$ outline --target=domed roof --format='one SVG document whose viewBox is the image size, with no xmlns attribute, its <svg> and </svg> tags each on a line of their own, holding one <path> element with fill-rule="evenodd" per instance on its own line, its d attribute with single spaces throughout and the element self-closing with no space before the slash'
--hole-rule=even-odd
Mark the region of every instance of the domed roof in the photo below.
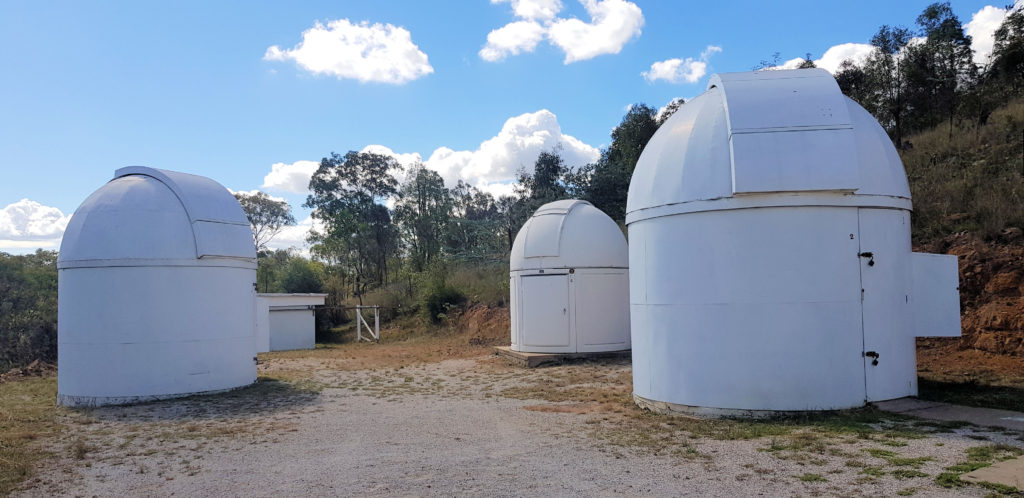
<svg viewBox="0 0 1024 498">
<path fill-rule="evenodd" d="M 515 238 L 510 258 L 510 271 L 534 269 L 579 268 L 628 268 L 628 251 L 625 238 L 619 226 L 607 215 L 586 201 L 578 200 L 560 200 L 543 205 L 528 219 Z"/>
<path fill-rule="evenodd" d="M 627 202 L 627 223 L 658 216 L 698 211 L 781 205 L 852 205 L 910 209 L 910 190 L 898 153 L 879 123 L 857 103 L 842 94 L 834 78 L 822 68 L 716 74 L 711 77 L 706 92 L 687 102 L 659 128 L 644 150 L 632 175 Z"/>
<path fill-rule="evenodd" d="M 240 205 L 227 189 L 209 178 L 177 172 L 144 167 L 128 167 L 116 170 L 115 178 L 89 196 L 74 213 L 64 234 L 58 259 L 58 268 L 103 266 L 166 265 L 196 265 L 200 259 L 209 264 L 254 267 L 256 254 L 254 242 L 248 221 Z"/>
</svg>

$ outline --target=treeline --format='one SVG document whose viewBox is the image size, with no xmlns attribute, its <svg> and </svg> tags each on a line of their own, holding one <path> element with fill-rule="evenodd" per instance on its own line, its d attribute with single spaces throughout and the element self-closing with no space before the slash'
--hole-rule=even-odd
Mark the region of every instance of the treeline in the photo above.
<svg viewBox="0 0 1024 498">
<path fill-rule="evenodd" d="M 14 367 L 26 364 L 38 359 L 47 362 L 55 362 L 57 357 L 57 287 L 56 252 L 39 250 L 32 255 L 12 255 L 0 252 L 0 373 Z"/>
<path fill-rule="evenodd" d="M 863 106 L 879 120 L 899 150 L 909 178 L 914 204 L 913 228 L 915 243 L 932 243 L 954 233 L 967 232 L 987 238 L 998 237 L 1005 229 L 1024 227 L 1024 104 L 1024 9 L 1007 6 L 1007 15 L 994 34 L 992 54 L 984 64 L 974 63 L 974 42 L 947 2 L 928 5 L 917 18 L 913 28 L 883 24 L 869 41 L 875 48 L 861 65 L 846 60 L 835 75 L 842 91 Z"/>
<path fill-rule="evenodd" d="M 449 188 L 438 173 L 417 163 L 406 171 L 392 156 L 351 151 L 343 155 L 334 153 L 322 159 L 309 184 L 310 193 L 304 205 L 311 209 L 317 228 L 310 232 L 311 256 L 322 264 L 321 280 L 332 304 L 394 304 L 409 312 L 420 311 L 433 322 L 446 309 L 470 296 L 472 282 L 455 285 L 449 277 L 459 269 L 486 268 L 500 278 L 502 295 L 507 292 L 508 255 L 517 232 L 531 214 L 544 203 L 567 198 L 585 198 L 621 222 L 624 218 L 629 181 L 643 148 L 666 117 L 683 103 L 679 100 L 663 113 L 642 103 L 632 106 L 611 134 L 611 142 L 594 164 L 566 165 L 558 149 L 542 152 L 530 168 L 520 168 L 511 194 L 497 198 L 461 181 Z M 485 284 L 487 299 L 494 301 L 496 284 Z M 373 303 L 363 298 L 374 292 Z"/>
<path fill-rule="evenodd" d="M 869 42 L 875 48 L 861 65 L 845 60 L 835 76 L 844 93 L 859 103 L 877 118 L 900 150 L 914 146 L 905 139 L 908 135 L 943 126 L 949 138 L 966 127 L 976 127 L 986 124 L 992 112 L 1024 90 L 1024 10 L 1010 10 L 995 34 L 993 49 L 987 64 L 979 65 L 974 62 L 973 40 L 947 2 L 930 4 L 917 18 L 914 28 L 886 25 L 881 26 Z"/>
</svg>

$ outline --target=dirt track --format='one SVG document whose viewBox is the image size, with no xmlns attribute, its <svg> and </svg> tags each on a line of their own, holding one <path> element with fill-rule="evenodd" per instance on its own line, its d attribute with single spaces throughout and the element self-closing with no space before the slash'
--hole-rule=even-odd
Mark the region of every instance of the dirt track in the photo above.
<svg viewBox="0 0 1024 498">
<path fill-rule="evenodd" d="M 874 434 L 820 433 L 803 429 L 747 439 L 725 424 L 722 432 L 706 432 L 697 425 L 675 426 L 675 420 L 642 415 L 620 401 L 629 388 L 629 362 L 606 364 L 587 363 L 532 370 L 513 368 L 491 355 L 424 364 L 352 371 L 318 368 L 314 376 L 282 382 L 269 382 L 232 394 L 67 414 L 66 436 L 57 449 L 57 455 L 20 494 L 25 496 L 74 495 L 200 495 L 245 496 L 298 495 L 482 495 L 486 496 L 547 495 L 789 495 L 794 494 L 891 495 L 906 489 L 921 495 L 985 495 L 982 487 L 941 488 L 934 479 L 946 467 L 964 461 L 966 448 L 995 443 L 1024 446 L 1016 434 L 960 427 L 923 435 L 896 428 Z M 260 368 L 263 375 L 294 374 L 326 360 L 293 355 L 271 359 Z M 911 457 L 912 464 L 901 463 L 878 451 Z"/>
</svg>

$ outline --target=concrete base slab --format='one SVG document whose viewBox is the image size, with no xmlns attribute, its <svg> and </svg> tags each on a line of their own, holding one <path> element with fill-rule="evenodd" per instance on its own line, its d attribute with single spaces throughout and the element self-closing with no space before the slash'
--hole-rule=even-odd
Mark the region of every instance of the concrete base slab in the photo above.
<svg viewBox="0 0 1024 498">
<path fill-rule="evenodd" d="M 991 466 L 975 470 L 961 476 L 962 480 L 975 483 L 982 482 L 989 482 L 1014 487 L 1020 490 L 1024 490 L 1024 456 L 994 464 Z"/>
<path fill-rule="evenodd" d="M 1024 431 L 1024 413 L 1015 411 L 986 408 L 971 407 L 938 402 L 920 400 L 913 398 L 902 398 L 900 399 L 873 403 L 878 408 L 884 411 L 928 419 L 944 421 L 963 421 L 979 426 L 991 426 L 1005 428 L 1011 430 Z"/>
<path fill-rule="evenodd" d="M 631 350 L 625 350 L 605 352 L 561 353 L 535 353 L 515 351 L 508 346 L 495 347 L 496 354 L 505 358 L 517 365 L 529 368 L 533 368 L 544 365 L 561 363 L 568 360 L 585 359 L 626 358 L 631 357 Z"/>
</svg>

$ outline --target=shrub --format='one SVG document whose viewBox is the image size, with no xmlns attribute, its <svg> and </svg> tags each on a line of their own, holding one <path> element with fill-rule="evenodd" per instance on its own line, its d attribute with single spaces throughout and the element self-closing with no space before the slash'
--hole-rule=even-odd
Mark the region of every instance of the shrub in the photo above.
<svg viewBox="0 0 1024 498">
<path fill-rule="evenodd" d="M 423 293 L 421 299 L 421 310 L 426 314 L 426 318 L 432 323 L 439 323 L 444 317 L 450 313 L 451 308 L 461 305 L 466 301 L 466 297 L 464 293 L 458 289 L 444 282 L 440 282 L 428 286 Z"/>
</svg>

